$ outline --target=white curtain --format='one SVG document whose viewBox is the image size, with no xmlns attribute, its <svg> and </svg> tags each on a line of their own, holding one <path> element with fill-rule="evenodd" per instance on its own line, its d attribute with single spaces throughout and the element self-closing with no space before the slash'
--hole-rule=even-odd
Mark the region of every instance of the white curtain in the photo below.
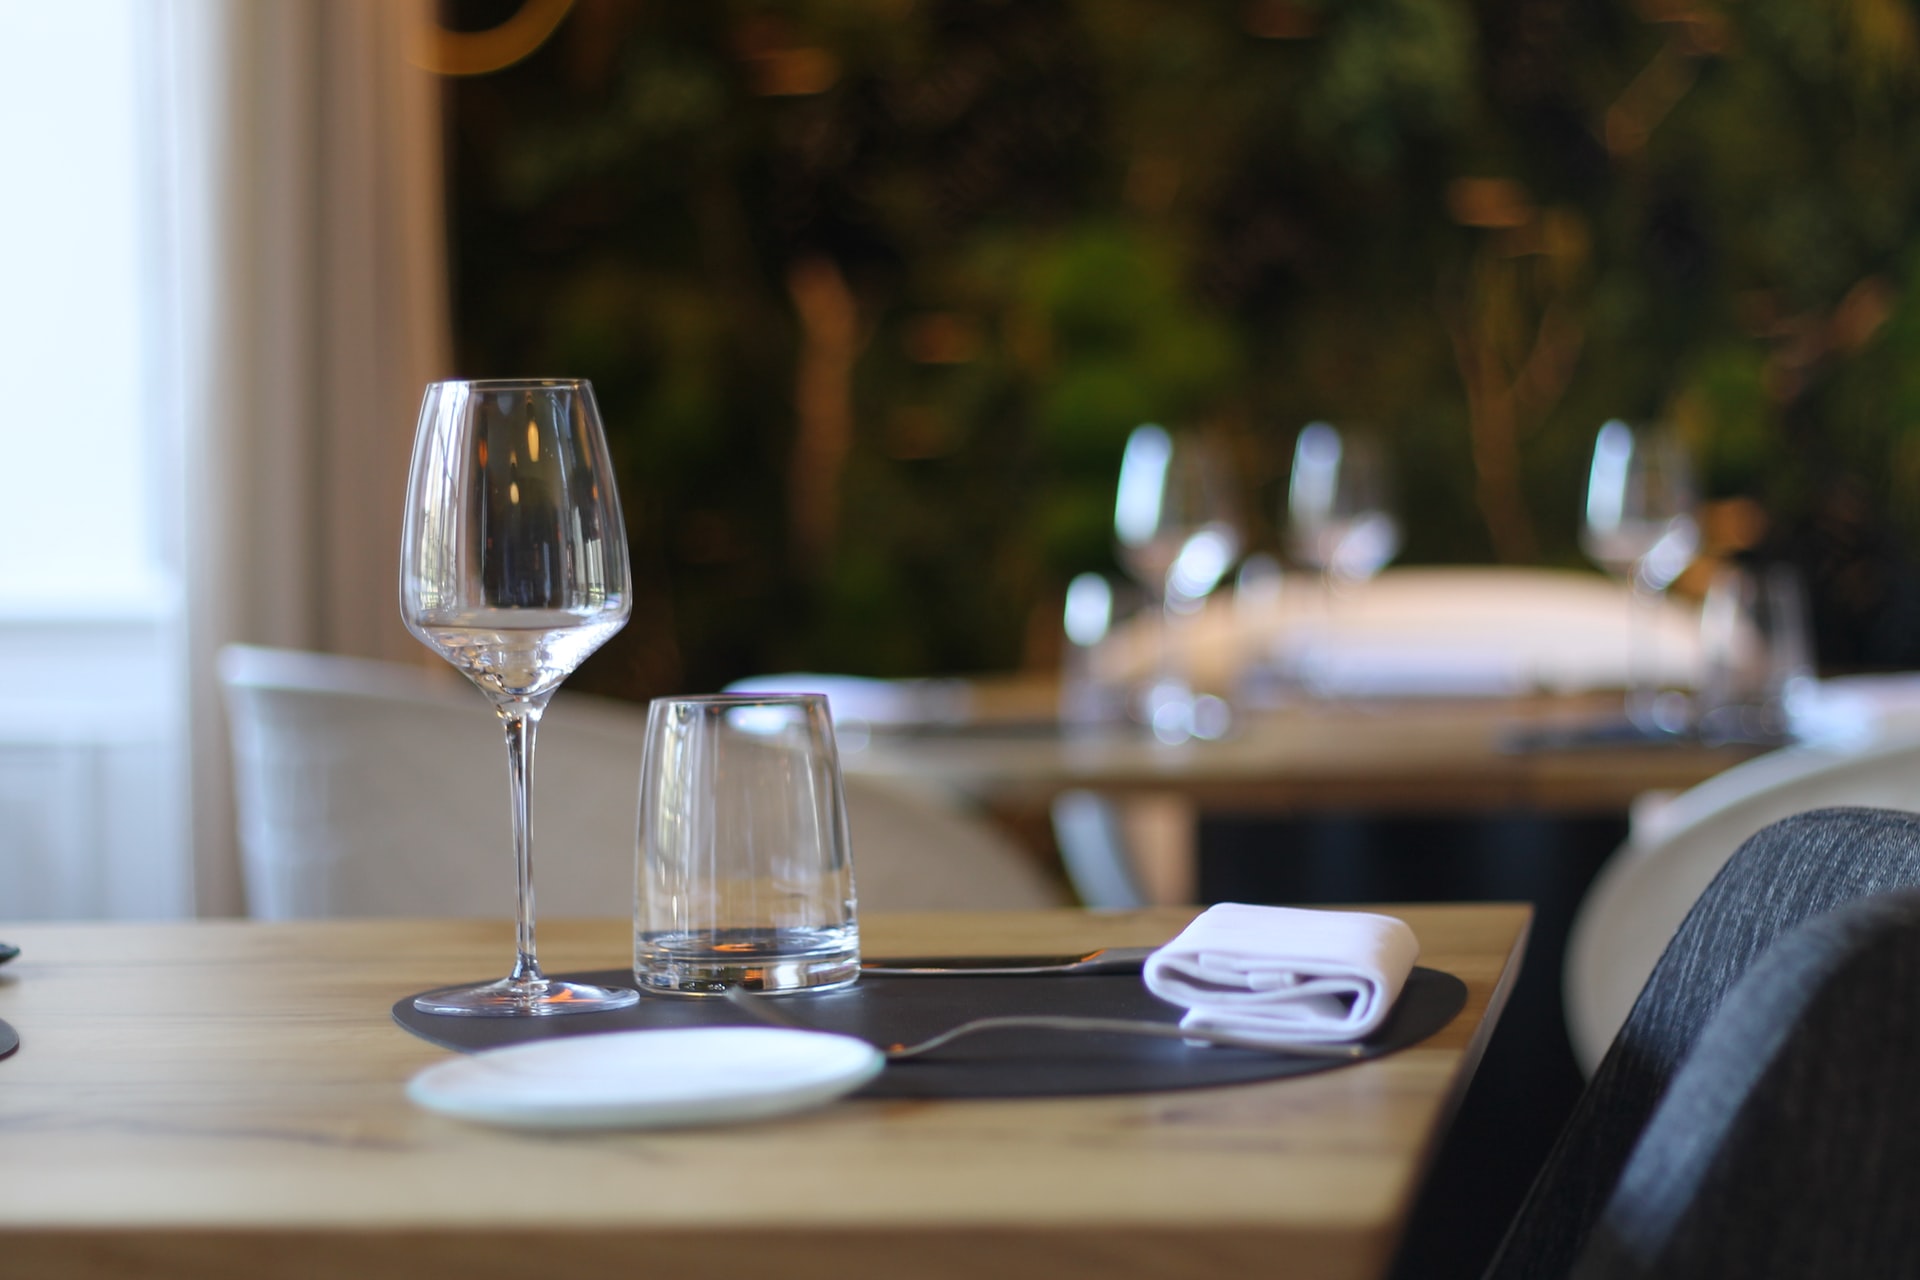
<svg viewBox="0 0 1920 1280">
<path fill-rule="evenodd" d="M 399 521 L 414 422 L 424 382 L 450 373 L 442 191 L 440 81 L 407 61 L 408 42 L 429 11 L 425 0 L 170 0 L 155 8 L 156 107 L 167 245 L 160 296 L 174 341 L 162 359 L 181 506 L 174 547 L 187 593 L 182 649 L 189 696 L 196 901 L 202 915 L 241 909 L 224 717 L 213 663 L 220 645 L 243 641 L 417 662 L 425 653 L 401 627 L 395 603 Z"/>
</svg>

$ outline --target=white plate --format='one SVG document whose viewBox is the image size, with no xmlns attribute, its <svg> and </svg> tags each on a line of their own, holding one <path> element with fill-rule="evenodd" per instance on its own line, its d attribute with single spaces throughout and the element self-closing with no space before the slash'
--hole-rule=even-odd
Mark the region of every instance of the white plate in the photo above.
<svg viewBox="0 0 1920 1280">
<path fill-rule="evenodd" d="M 823 1104 L 860 1087 L 883 1069 L 885 1055 L 864 1040 L 832 1033 L 759 1027 L 712 1027 L 642 1030 L 564 1037 L 489 1050 L 441 1062 L 416 1074 L 407 1087 L 408 1097 L 425 1108 L 460 1118 L 499 1125 L 536 1128 L 638 1128 L 720 1123 L 762 1118 Z"/>
</svg>

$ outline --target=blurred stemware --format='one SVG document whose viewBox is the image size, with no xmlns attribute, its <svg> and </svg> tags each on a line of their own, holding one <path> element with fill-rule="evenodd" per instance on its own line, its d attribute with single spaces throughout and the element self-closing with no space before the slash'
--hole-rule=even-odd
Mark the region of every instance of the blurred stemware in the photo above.
<svg viewBox="0 0 1920 1280">
<path fill-rule="evenodd" d="M 1635 428 L 1616 418 L 1605 423 L 1596 434 L 1580 538 L 1582 549 L 1597 565 L 1629 584 L 1628 671 L 1627 717 L 1634 727 L 1653 736 L 1671 736 L 1689 728 L 1689 709 L 1686 695 L 1661 689 L 1655 625 L 1662 596 L 1693 559 L 1699 540 L 1691 473 L 1686 454 L 1674 432 L 1656 427 Z"/>
<path fill-rule="evenodd" d="M 1794 567 L 1784 563 L 1757 565 L 1729 562 L 1716 568 L 1703 601 L 1701 620 L 1703 668 L 1696 731 L 1709 744 L 1733 742 L 1772 746 L 1790 740 L 1793 713 L 1812 692 L 1815 670 L 1803 587 Z"/>
<path fill-rule="evenodd" d="M 400 581 L 401 610 L 409 631 L 468 677 L 492 703 L 506 735 L 516 880 L 516 960 L 510 976 L 496 982 L 429 992 L 414 1001 L 421 1011 L 435 1014 L 501 1016 L 589 1012 L 624 1007 L 638 999 L 634 991 L 552 981 L 541 974 L 535 952 L 530 793 L 536 728 L 553 693 L 583 660 L 628 621 L 631 595 L 624 527 L 606 443 L 590 384 L 574 380 L 444 381 L 426 388 L 415 443 L 405 512 Z"/>
<path fill-rule="evenodd" d="M 1112 677 L 1106 656 L 1117 613 L 1114 586 L 1105 575 L 1089 572 L 1073 577 L 1064 595 L 1062 617 L 1064 641 L 1060 677 L 1059 717 L 1069 729 L 1084 730 L 1125 720 L 1126 689 Z"/>
<path fill-rule="evenodd" d="M 1341 431 L 1325 421 L 1305 426 L 1296 440 L 1288 492 L 1287 515 L 1290 552 L 1297 562 L 1322 574 L 1329 585 L 1365 582 L 1374 577 L 1400 552 L 1400 525 L 1394 511 L 1392 483 L 1384 448 L 1377 438 L 1363 431 Z"/>
<path fill-rule="evenodd" d="M 1288 552 L 1294 561 L 1320 577 L 1320 616 L 1302 620 L 1290 644 L 1291 657 L 1285 661 L 1308 691 L 1324 691 L 1326 664 L 1332 660 L 1332 607 L 1336 596 L 1375 577 L 1400 552 L 1401 526 L 1395 512 L 1393 485 L 1385 449 L 1377 437 L 1362 429 L 1342 430 L 1322 420 L 1304 426 L 1296 440 L 1289 480 L 1286 514 Z"/>
<path fill-rule="evenodd" d="M 1195 692 L 1181 665 L 1174 631 L 1180 620 L 1195 613 L 1236 562 L 1243 546 L 1238 507 L 1226 462 L 1208 438 L 1197 434 L 1174 435 L 1161 426 L 1146 423 L 1131 431 L 1123 455 L 1116 495 L 1114 523 L 1119 559 L 1130 575 L 1155 597 L 1159 612 L 1158 668 L 1141 698 L 1141 716 L 1164 743 L 1223 736 L 1230 718 L 1224 700 Z"/>
</svg>

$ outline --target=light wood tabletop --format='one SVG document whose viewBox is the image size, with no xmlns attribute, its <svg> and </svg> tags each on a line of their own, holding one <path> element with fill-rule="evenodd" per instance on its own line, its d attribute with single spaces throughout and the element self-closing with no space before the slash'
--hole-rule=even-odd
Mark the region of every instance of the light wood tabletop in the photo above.
<svg viewBox="0 0 1920 1280">
<path fill-rule="evenodd" d="M 1377 812 L 1457 813 L 1524 809 L 1563 813 L 1625 814 L 1637 795 L 1688 788 L 1756 754 L 1758 747 L 1692 743 L 1513 749 L 1517 736 L 1601 723 L 1619 709 L 1619 696 L 1308 701 L 1280 710 L 1243 713 L 1225 739 L 1164 745 L 1136 726 L 1069 732 L 1048 725 L 1057 694 L 1050 680 L 973 682 L 975 718 L 963 723 L 902 730 L 879 729 L 842 747 L 843 764 L 851 773 L 948 787 L 1005 811 L 1041 806 L 1062 789 L 1085 788 L 1115 793 L 1177 793 L 1197 809 L 1279 813 L 1351 809 Z"/>
<path fill-rule="evenodd" d="M 775 1121 L 701 1130 L 557 1134 L 493 1130 L 418 1111 L 403 1096 L 405 1080 L 446 1053 L 396 1028 L 387 1009 L 407 992 L 502 971 L 511 954 L 510 925 L 451 921 L 5 925 L 0 934 L 24 950 L 0 975 L 0 1015 L 20 1031 L 22 1049 L 0 1063 L 0 1273 L 10 1277 L 431 1277 L 654 1275 L 697 1277 L 1072 1277 L 1379 1276 L 1387 1266 L 1426 1167 L 1507 997 L 1530 920 L 1525 905 L 1391 907 L 1420 938 L 1423 964 L 1458 975 L 1470 990 L 1465 1011 L 1427 1042 L 1377 1060 L 1293 1079 L 1199 1090 L 1065 1099 L 849 1101 Z M 1179 930 L 1190 908 L 1125 913 L 931 914 L 874 917 L 862 923 L 868 952 L 1026 952 L 1158 943 Z M 619 966 L 627 951 L 623 921 L 544 922 L 541 954 L 549 972 Z"/>
</svg>

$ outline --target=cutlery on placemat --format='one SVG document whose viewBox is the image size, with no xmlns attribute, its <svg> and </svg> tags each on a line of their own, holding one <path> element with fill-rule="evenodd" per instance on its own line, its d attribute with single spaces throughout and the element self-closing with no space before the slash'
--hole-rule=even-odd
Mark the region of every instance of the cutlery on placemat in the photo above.
<svg viewBox="0 0 1920 1280">
<path fill-rule="evenodd" d="M 1038 955 L 885 957 L 862 961 L 862 974 L 888 976 L 1030 976 L 1140 973 L 1146 959 L 1156 947 L 1111 947 L 1078 954 Z"/>
<path fill-rule="evenodd" d="M 1191 1041 L 1297 1056 L 1352 1060 L 1364 1056 L 1364 1046 L 1352 1043 L 1256 1041 L 1226 1033 L 1188 1029 L 1175 1024 L 1147 1020 L 1051 1015 L 1008 1015 L 972 1019 L 915 1043 L 880 1046 L 888 1061 L 914 1058 L 976 1032 L 992 1030 L 1039 1030 L 1122 1034 Z M 779 1001 L 734 985 L 722 993 L 732 1004 L 768 1025 L 800 1030 L 816 1030 L 796 1020 L 777 1007 Z"/>
</svg>

